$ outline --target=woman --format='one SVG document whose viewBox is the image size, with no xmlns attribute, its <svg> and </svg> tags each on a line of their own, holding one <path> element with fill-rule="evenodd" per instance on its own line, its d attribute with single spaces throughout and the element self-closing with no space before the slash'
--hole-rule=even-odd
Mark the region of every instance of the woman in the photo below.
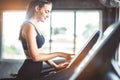
<svg viewBox="0 0 120 80">
<path fill-rule="evenodd" d="M 37 27 L 37 23 L 41 21 L 42 22 L 43 22 L 48 18 L 52 8 L 52 2 L 49 0 L 32 0 L 29 5 L 28 8 L 26 16 L 26 19 L 23 23 L 21 27 L 19 38 L 21 41 L 26 57 L 26 58 L 23 64 L 18 72 L 18 74 L 17 79 L 20 80 L 32 80 L 38 78 L 39 80 L 43 64 L 43 61 L 47 62 L 48 64 L 57 69 L 61 69 L 66 67 L 67 66 L 69 62 L 67 60 L 71 59 L 72 54 L 71 54 L 60 52 L 47 53 L 47 54 L 43 52 L 42 51 L 41 49 L 45 41 L 44 36 L 39 32 Z M 57 64 L 52 61 L 49 60 L 56 57 L 62 57 L 66 59 L 66 62 L 59 64 Z"/>
</svg>

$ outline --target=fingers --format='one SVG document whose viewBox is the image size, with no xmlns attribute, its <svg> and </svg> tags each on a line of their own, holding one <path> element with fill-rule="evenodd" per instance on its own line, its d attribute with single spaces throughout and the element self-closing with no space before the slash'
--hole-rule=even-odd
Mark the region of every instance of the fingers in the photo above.
<svg viewBox="0 0 120 80">
<path fill-rule="evenodd" d="M 76 55 L 74 54 L 69 54 L 69 56 L 74 57 Z"/>
<path fill-rule="evenodd" d="M 75 55 L 76 54 L 71 54 L 71 60 Z"/>
<path fill-rule="evenodd" d="M 75 55 L 76 54 L 68 54 L 66 60 L 68 60 L 68 61 L 72 59 Z"/>
<path fill-rule="evenodd" d="M 69 63 L 70 62 L 66 62 L 59 64 L 59 68 L 65 68 Z"/>
</svg>

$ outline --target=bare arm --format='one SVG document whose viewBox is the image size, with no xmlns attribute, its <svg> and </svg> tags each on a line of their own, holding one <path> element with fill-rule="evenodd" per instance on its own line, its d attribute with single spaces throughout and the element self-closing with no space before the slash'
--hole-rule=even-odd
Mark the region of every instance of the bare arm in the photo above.
<svg viewBox="0 0 120 80">
<path fill-rule="evenodd" d="M 52 67 L 57 68 L 58 66 L 56 63 L 50 60 L 46 61 L 46 63 L 50 65 Z"/>
<path fill-rule="evenodd" d="M 28 51 L 31 57 L 32 60 L 33 58 L 33 61 L 46 61 L 56 57 L 63 57 L 67 59 L 70 59 L 71 55 L 70 57 L 70 54 L 68 54 L 61 52 L 48 53 L 46 54 L 38 49 L 37 47 L 36 38 L 37 33 L 36 32 L 34 26 L 30 24 L 26 24 L 25 26 L 24 33 L 24 38 L 26 39 L 28 46 Z"/>
<path fill-rule="evenodd" d="M 66 59 L 67 60 L 71 59 L 71 54 L 69 54 L 61 52 L 54 52 L 52 53 L 43 53 L 37 54 L 35 55 L 36 61 L 46 61 L 52 59 L 56 57 L 62 57 Z"/>
</svg>

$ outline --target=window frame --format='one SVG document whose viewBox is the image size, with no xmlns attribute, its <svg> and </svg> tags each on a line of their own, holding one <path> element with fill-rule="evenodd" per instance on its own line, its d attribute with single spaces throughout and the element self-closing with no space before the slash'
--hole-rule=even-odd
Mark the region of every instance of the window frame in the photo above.
<svg viewBox="0 0 120 80">
<path fill-rule="evenodd" d="M 73 11 L 74 12 L 74 28 L 76 28 L 76 13 L 77 11 L 81 11 L 81 10 L 53 10 L 53 11 Z M 100 21 L 100 27 L 99 28 L 100 28 L 100 30 L 102 30 L 102 10 L 99 10 L 99 9 L 95 9 L 95 11 L 99 11 L 100 12 L 100 17 L 101 19 L 99 20 Z M 51 33 L 51 29 L 53 28 L 51 27 L 51 21 L 50 21 L 50 40 L 49 43 L 50 45 L 49 45 L 50 47 L 49 48 L 50 51 L 51 51 L 51 35 L 52 33 Z M 76 30 L 74 29 L 74 48 L 75 48 L 75 44 L 76 44 Z M 0 42 L 1 43 L 1 48 L 0 48 L 0 51 L 1 51 L 0 56 L 1 59 L 4 59 L 2 58 L 2 41 Z M 94 9 L 90 9 L 90 10 L 87 9 L 87 11 L 94 11 Z M 7 11 L 12 11 L 12 10 L 7 10 Z M 15 11 L 20 11 L 20 10 L 15 10 Z M 3 39 L 0 39 L 3 40 Z M 75 50 L 74 50 L 75 53 Z M 85 10 L 86 11 L 86 9 Z M 51 16 L 50 16 L 51 17 Z M 51 18 L 50 18 L 51 19 Z M 3 27 L 3 26 L 2 26 Z M 2 30 L 2 29 L 1 30 Z M 2 37 L 1 37 L 2 38 Z"/>
</svg>

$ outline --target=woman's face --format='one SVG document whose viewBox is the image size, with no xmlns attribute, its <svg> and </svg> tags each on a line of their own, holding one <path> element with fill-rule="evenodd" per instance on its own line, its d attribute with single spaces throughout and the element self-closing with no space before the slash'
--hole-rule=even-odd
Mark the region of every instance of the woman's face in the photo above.
<svg viewBox="0 0 120 80">
<path fill-rule="evenodd" d="M 39 8 L 37 17 L 37 21 L 39 21 L 44 22 L 49 16 L 52 8 L 52 4 L 46 4 L 41 8 Z"/>
</svg>

